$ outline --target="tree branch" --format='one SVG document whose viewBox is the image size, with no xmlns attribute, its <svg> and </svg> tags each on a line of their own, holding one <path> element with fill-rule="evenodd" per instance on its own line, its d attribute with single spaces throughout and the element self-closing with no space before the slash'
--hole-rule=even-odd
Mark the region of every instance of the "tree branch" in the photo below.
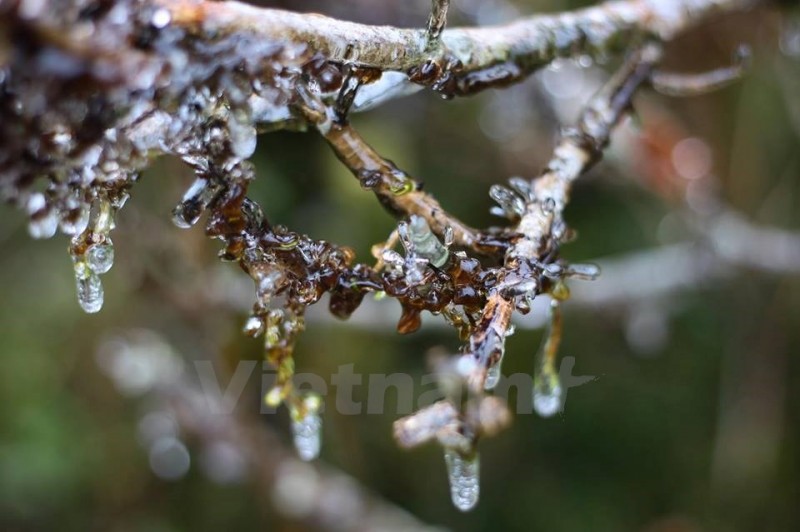
<svg viewBox="0 0 800 532">
<path fill-rule="evenodd" d="M 447 58 L 455 71 L 450 90 L 455 94 L 469 94 L 499 80 L 510 82 L 520 79 L 558 57 L 584 55 L 596 57 L 622 51 L 644 35 L 650 35 L 662 40 L 667 40 L 712 16 L 745 8 L 752 4 L 752 0 L 676 0 L 668 2 L 649 0 L 622 0 L 571 12 L 534 16 L 501 26 L 447 29 L 441 32 L 437 59 Z M 371 26 L 338 20 L 316 14 L 303 14 L 256 7 L 236 2 L 216 2 L 200 0 L 155 0 L 157 4 L 170 11 L 173 22 L 206 34 L 251 34 L 266 41 L 301 43 L 333 62 L 352 63 L 380 69 L 406 72 L 432 59 L 426 30 Z"/>
</svg>

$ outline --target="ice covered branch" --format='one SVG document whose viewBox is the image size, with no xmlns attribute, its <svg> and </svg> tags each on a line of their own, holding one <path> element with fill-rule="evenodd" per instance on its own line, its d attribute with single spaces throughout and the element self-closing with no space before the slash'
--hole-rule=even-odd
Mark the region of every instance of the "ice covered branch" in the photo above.
<svg viewBox="0 0 800 532">
<path fill-rule="evenodd" d="M 439 60 L 441 68 L 448 61 L 455 66 L 447 90 L 454 94 L 470 93 L 489 85 L 514 81 L 559 57 L 583 55 L 599 56 L 622 51 L 644 35 L 668 41 L 677 34 L 716 15 L 749 7 L 753 0 L 622 0 L 572 12 L 539 15 L 519 20 L 504 26 L 445 29 L 440 36 L 441 45 L 432 58 L 428 35 L 439 33 L 442 18 L 435 12 L 427 29 L 401 29 L 385 26 L 371 26 L 342 21 L 314 14 L 304 14 L 255 7 L 236 2 L 215 2 L 199 0 L 157 0 L 158 4 L 167 9 L 176 23 L 209 34 L 249 34 L 267 41 L 302 43 L 331 61 L 404 72 L 423 67 L 430 59 Z M 445 10 L 446 2 L 434 2 L 434 10 Z"/>
</svg>

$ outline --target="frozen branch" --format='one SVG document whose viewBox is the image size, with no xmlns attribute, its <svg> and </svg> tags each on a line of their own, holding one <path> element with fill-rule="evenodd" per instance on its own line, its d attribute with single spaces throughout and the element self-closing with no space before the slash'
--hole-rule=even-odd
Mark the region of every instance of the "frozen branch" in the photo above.
<svg viewBox="0 0 800 532">
<path fill-rule="evenodd" d="M 511 79 L 518 79 L 558 57 L 584 55 L 596 56 L 622 51 L 645 34 L 663 40 L 670 40 L 677 34 L 713 16 L 748 7 L 752 0 L 622 0 L 572 12 L 533 16 L 502 26 L 448 29 L 441 32 L 439 57 L 458 60 L 457 93 L 468 93 L 482 87 L 489 77 L 501 74 Z M 158 4 L 169 10 L 176 23 L 209 35 L 222 34 L 249 34 L 268 41 L 307 44 L 309 48 L 331 61 L 405 72 L 422 65 L 431 58 L 427 38 L 436 34 L 447 2 L 435 1 L 429 29 L 401 29 L 385 26 L 371 26 L 342 21 L 314 14 L 303 14 L 256 7 L 236 2 L 217 2 L 197 0 L 157 0 Z M 504 64 L 502 69 L 489 69 Z"/>
</svg>

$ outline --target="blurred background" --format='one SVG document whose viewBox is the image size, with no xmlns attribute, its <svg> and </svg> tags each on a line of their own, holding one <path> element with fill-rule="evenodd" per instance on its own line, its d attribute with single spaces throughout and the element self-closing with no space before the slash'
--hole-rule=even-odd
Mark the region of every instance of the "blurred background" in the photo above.
<svg viewBox="0 0 800 532">
<path fill-rule="evenodd" d="M 565 217 L 580 237 L 562 250 L 567 260 L 600 262 L 605 272 L 595 283 L 572 282 L 574 300 L 567 302 L 561 356 L 576 357 L 573 374 L 599 377 L 570 391 L 563 413 L 551 419 L 521 414 L 497 437 L 481 442 L 482 500 L 473 512 L 463 515 L 451 506 L 442 452 L 436 445 L 405 452 L 393 443 L 394 395 L 390 391 L 386 414 L 346 416 L 327 408 L 321 461 L 310 466 L 293 458 L 287 414 L 259 415 L 262 368 L 252 370 L 233 417 L 205 419 L 194 361 L 212 361 L 219 375 L 233 375 L 240 361 L 260 361 L 262 343 L 240 334 L 253 298 L 251 282 L 235 267 L 216 260 L 216 243 L 205 238 L 201 226 L 185 231 L 171 225 L 169 212 L 191 181 L 190 173 L 175 160 L 163 159 L 146 172 L 116 222 L 116 265 L 104 278 L 106 302 L 101 314 L 85 315 L 77 305 L 66 237 L 37 242 L 28 237 L 22 213 L 0 209 L 2 296 L 0 300 L 0 528 L 7 530 L 113 530 L 117 531 L 419 529 L 690 532 L 800 529 L 800 327 L 800 9 L 775 7 L 723 18 L 689 33 L 669 46 L 665 67 L 678 72 L 698 72 L 730 64 L 740 43 L 752 47 L 752 66 L 742 81 L 710 95 L 675 100 L 644 89 L 635 99 L 636 114 L 615 135 L 606 160 L 578 183 Z M 355 126 L 378 151 L 421 180 L 449 211 L 478 228 L 503 223 L 489 215 L 488 187 L 512 176 L 535 177 L 549 159 L 560 125 L 570 124 L 619 59 L 598 65 L 582 58 L 559 62 L 515 87 L 448 102 L 424 91 L 352 118 Z M 369 246 L 385 239 L 395 224 L 313 134 L 275 133 L 262 136 L 254 160 L 260 177 L 250 190 L 272 222 L 356 249 L 361 260 L 370 261 Z M 418 378 L 429 371 L 425 354 L 433 347 L 458 348 L 456 335 L 427 314 L 422 332 L 402 338 L 392 330 L 397 303 L 369 301 L 345 324 L 314 311 L 295 352 L 299 372 L 314 372 L 326 380 L 346 363 L 362 374 L 403 372 Z M 429 1 L 285 1 L 268 4 L 370 23 L 420 27 L 427 16 Z M 450 24 L 492 24 L 529 14 L 584 6 L 589 2 L 455 0 Z M 522 322 L 507 344 L 504 373 L 530 373 L 542 333 L 537 316 Z M 353 398 L 367 397 L 362 385 Z"/>
</svg>

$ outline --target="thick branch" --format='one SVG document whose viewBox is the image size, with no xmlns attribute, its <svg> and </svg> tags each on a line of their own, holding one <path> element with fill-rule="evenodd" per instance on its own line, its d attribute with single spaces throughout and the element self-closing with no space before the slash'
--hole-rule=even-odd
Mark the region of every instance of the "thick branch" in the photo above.
<svg viewBox="0 0 800 532">
<path fill-rule="evenodd" d="M 533 16 L 503 26 L 446 29 L 441 34 L 440 56 L 459 60 L 461 78 L 496 65 L 510 65 L 501 74 L 517 79 L 558 57 L 585 54 L 596 56 L 623 50 L 642 35 L 647 34 L 666 40 L 712 16 L 748 7 L 753 0 L 625 0 L 571 12 Z M 266 41 L 302 43 L 334 62 L 355 63 L 384 70 L 407 71 L 431 59 L 426 29 L 402 29 L 386 26 L 372 26 L 337 20 L 316 14 L 303 14 L 251 6 L 236 2 L 215 2 L 199 0 L 155 0 L 171 13 L 173 21 L 209 34 L 251 34 Z M 483 80 L 475 78 L 463 81 L 469 86 Z"/>
</svg>

